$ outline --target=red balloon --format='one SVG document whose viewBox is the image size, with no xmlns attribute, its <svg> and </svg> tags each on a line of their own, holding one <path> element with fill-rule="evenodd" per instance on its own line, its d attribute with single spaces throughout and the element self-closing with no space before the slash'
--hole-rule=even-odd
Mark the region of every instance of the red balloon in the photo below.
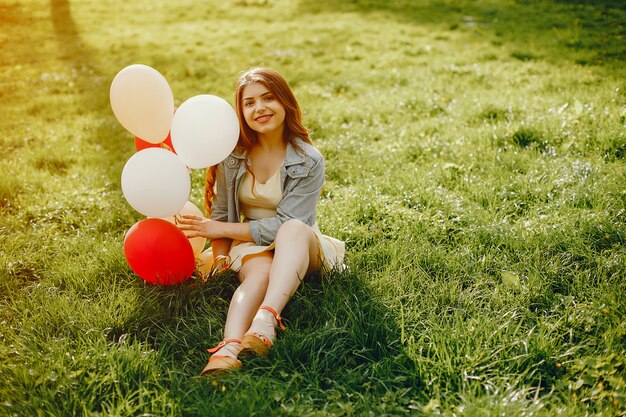
<svg viewBox="0 0 626 417">
<path fill-rule="evenodd" d="M 162 219 L 156 218 L 148 218 L 135 223 L 126 234 L 124 242 L 124 253 L 127 261 L 132 270 L 143 279 L 154 284 L 165 285 L 172 285 L 177 284 L 191 277 L 195 269 L 195 260 L 191 244 L 185 234 L 176 226 Z"/>
<path fill-rule="evenodd" d="M 163 142 L 155 144 L 145 141 L 139 137 L 135 137 L 135 146 L 137 152 L 143 149 L 155 147 L 160 147 L 175 153 L 171 139 L 171 134 L 170 136 L 169 132 L 167 138 Z"/>
</svg>

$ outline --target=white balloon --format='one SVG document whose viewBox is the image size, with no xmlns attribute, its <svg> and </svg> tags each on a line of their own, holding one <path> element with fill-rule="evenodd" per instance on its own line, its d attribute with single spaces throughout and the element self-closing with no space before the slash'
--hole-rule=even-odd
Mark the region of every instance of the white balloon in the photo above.
<svg viewBox="0 0 626 417">
<path fill-rule="evenodd" d="M 182 160 L 176 154 L 161 148 L 147 148 L 135 153 L 126 163 L 122 171 L 121 182 L 123 195 L 131 206 L 140 213 L 150 217 L 158 217 L 162 218 L 172 216 L 180 211 L 188 200 L 191 189 L 191 182 L 189 172 Z"/>
<path fill-rule="evenodd" d="M 110 101 L 113 112 L 122 126 L 132 134 L 150 143 L 159 143 L 165 140 L 169 132 L 174 111 L 174 97 L 168 82 L 157 70 L 142 64 L 135 64 L 122 69 L 113 79 L 110 90 Z"/>
<path fill-rule="evenodd" d="M 191 215 L 200 217 L 204 216 L 202 211 L 190 201 L 187 201 L 183 207 L 177 214 L 181 216 L 186 215 Z M 206 243 L 207 239 L 203 237 L 195 237 L 189 239 L 195 257 L 198 257 L 204 248 Z M 171 216 L 163 219 L 173 224 L 177 224 L 175 216 Z M 191 233 L 196 233 L 191 231 L 183 231 L 187 236 Z"/>
<path fill-rule="evenodd" d="M 192 97 L 184 102 L 177 110 L 172 119 L 171 136 L 174 149 L 189 168 L 205 168 L 217 164 L 226 158 L 233 150 L 237 143 L 239 135 L 239 122 L 235 112 L 228 102 L 221 98 L 216 96 L 206 94 Z"/>
</svg>

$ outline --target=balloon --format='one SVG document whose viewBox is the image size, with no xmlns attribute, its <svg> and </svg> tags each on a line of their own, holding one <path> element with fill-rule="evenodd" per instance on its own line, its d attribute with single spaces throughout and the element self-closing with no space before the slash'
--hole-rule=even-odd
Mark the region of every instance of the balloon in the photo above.
<svg viewBox="0 0 626 417">
<path fill-rule="evenodd" d="M 195 267 L 195 261 L 192 249 L 188 239 L 180 229 L 165 220 L 156 218 L 141 220 L 133 225 L 126 234 L 124 241 L 124 253 L 127 261 L 132 270 L 144 280 L 155 284 L 166 285 L 171 285 L 179 283 L 187 279 L 193 274 Z"/>
<path fill-rule="evenodd" d="M 135 153 L 126 163 L 123 169 L 121 179 L 122 192 L 127 201 L 134 209 L 148 217 L 157 217 L 161 218 L 172 216 L 182 209 L 189 197 L 191 189 L 191 183 L 188 169 L 176 154 L 161 148 L 147 148 Z"/>
<path fill-rule="evenodd" d="M 122 69 L 113 79 L 110 90 L 110 101 L 112 109 L 117 119 L 126 130 L 150 143 L 159 143 L 164 141 L 169 132 L 174 110 L 174 98 L 170 87 L 165 78 L 156 70 L 148 66 L 140 64 L 135 64 Z"/>
<path fill-rule="evenodd" d="M 204 168 L 215 165 L 225 159 L 233 150 L 237 143 L 239 135 L 239 124 L 237 116 L 233 108 L 226 101 L 219 97 L 205 94 L 192 97 L 184 102 L 177 110 L 172 120 L 171 131 L 172 142 L 177 153 L 189 168 Z"/>
<path fill-rule="evenodd" d="M 136 151 L 137 151 L 151 147 L 159 147 L 176 153 L 173 147 L 171 140 L 171 134 L 168 132 L 166 139 L 162 142 L 158 143 L 154 143 L 148 142 L 136 136 L 134 140 Z M 174 106 L 174 112 L 178 109 Z"/>
<path fill-rule="evenodd" d="M 178 213 L 177 215 L 165 218 L 164 219 L 172 224 L 176 224 L 175 216 L 190 215 L 202 217 L 203 215 L 202 211 L 192 203 L 189 201 L 187 201 L 182 209 Z M 198 256 L 204 248 L 207 239 L 203 237 L 196 237 L 188 239 L 191 245 L 193 250 L 194 256 Z M 184 234 L 187 235 L 193 232 L 191 231 L 185 231 Z"/>
<path fill-rule="evenodd" d="M 140 138 L 135 136 L 134 140 L 136 151 L 139 151 L 143 149 L 159 147 L 175 153 L 176 153 L 173 147 L 171 140 L 171 135 L 168 134 L 167 138 L 163 142 L 155 144 L 145 141 Z"/>
<path fill-rule="evenodd" d="M 210 274 L 214 260 L 212 248 L 210 247 L 204 251 L 197 256 L 198 260 L 198 272 L 203 276 Z"/>
</svg>

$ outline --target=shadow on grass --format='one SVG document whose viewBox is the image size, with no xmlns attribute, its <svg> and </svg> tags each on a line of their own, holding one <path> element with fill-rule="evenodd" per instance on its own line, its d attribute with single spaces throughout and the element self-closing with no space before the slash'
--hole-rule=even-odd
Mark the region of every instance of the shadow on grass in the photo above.
<svg viewBox="0 0 626 417">
<path fill-rule="evenodd" d="M 55 33 L 59 39 L 59 45 L 68 52 L 68 57 L 71 58 L 84 52 L 84 46 L 77 30 L 75 23 L 71 14 L 70 6 L 68 0 L 50 0 L 51 17 Z"/>
<path fill-rule="evenodd" d="M 52 23 L 61 54 L 60 58 L 68 63 L 76 70 L 78 86 L 82 100 L 81 104 L 84 109 L 92 111 L 101 109 L 106 104 L 108 97 L 108 88 L 102 88 L 101 83 L 93 82 L 101 78 L 101 73 L 95 60 L 94 54 L 82 39 L 72 15 L 69 0 L 50 0 L 50 10 Z"/>
<path fill-rule="evenodd" d="M 205 349 L 220 341 L 230 298 L 237 285 L 234 275 L 226 276 L 219 281 L 202 286 L 183 285 L 172 288 L 149 287 L 142 294 L 136 308 L 136 315 L 112 334 L 113 340 L 124 334 L 154 347 L 159 353 L 160 374 L 171 376 L 168 388 L 180 408 L 185 410 L 185 415 L 250 415 L 254 412 L 265 415 L 277 410 L 303 413 L 307 410 L 324 409 L 331 413 L 340 411 L 346 407 L 359 411 L 394 409 L 407 411 L 409 404 L 419 398 L 423 384 L 412 360 L 406 355 L 400 341 L 400 330 L 391 312 L 374 297 L 363 279 L 350 271 L 322 276 L 309 276 L 283 312 L 287 331 L 279 333 L 269 357 L 246 359 L 242 370 L 218 379 L 196 378 L 209 356 Z"/>
<path fill-rule="evenodd" d="M 554 0 L 555 3 L 559 3 L 581 5 L 591 5 L 596 7 L 613 8 L 620 9 L 618 8 L 623 8 L 624 4 L 623 0 Z"/>
<path fill-rule="evenodd" d="M 407 0 L 394 1 L 360 0 L 339 3 L 327 0 L 303 0 L 300 4 L 300 13 L 341 12 L 382 13 L 392 16 L 402 22 L 431 26 L 436 25 L 449 30 L 470 30 L 481 36 L 488 36 L 494 45 L 508 45 L 512 58 L 539 59 L 538 54 L 545 58 L 573 60 L 582 65 L 613 62 L 619 65 L 626 60 L 626 50 L 624 46 L 626 11 L 623 7 L 623 0 L 551 0 L 537 1 L 521 0 L 503 4 L 496 2 L 460 2 L 443 0 L 426 2 Z"/>
<path fill-rule="evenodd" d="M 60 53 L 60 58 L 70 66 L 76 76 L 76 97 L 79 102 L 74 113 L 70 117 L 79 117 L 85 113 L 97 113 L 96 120 L 98 124 L 84 127 L 88 132 L 89 141 L 98 145 L 99 149 L 95 156 L 102 161 L 96 165 L 105 171 L 107 176 L 114 191 L 120 190 L 119 178 L 124 162 L 135 152 L 134 143 L 114 118 L 109 104 L 109 87 L 112 80 L 113 74 L 105 74 L 98 62 L 98 51 L 90 48 L 83 40 L 71 12 L 70 2 L 66 0 L 50 0 L 50 14 Z"/>
</svg>

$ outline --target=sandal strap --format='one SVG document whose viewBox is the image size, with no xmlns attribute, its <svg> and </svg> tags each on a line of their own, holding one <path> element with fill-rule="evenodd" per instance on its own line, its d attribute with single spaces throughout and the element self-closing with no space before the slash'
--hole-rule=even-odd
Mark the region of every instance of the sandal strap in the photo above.
<svg viewBox="0 0 626 417">
<path fill-rule="evenodd" d="M 273 315 L 277 321 L 277 323 L 281 330 L 286 330 L 286 328 L 283 324 L 282 322 L 282 318 L 274 309 L 269 306 L 266 305 L 264 306 L 259 307 L 259 309 L 264 309 L 268 311 L 273 314 Z"/>
<path fill-rule="evenodd" d="M 222 355 L 213 355 L 208 359 L 208 363 L 209 362 L 216 360 L 222 359 L 222 360 L 226 359 L 227 360 L 232 359 L 235 361 L 237 361 L 237 359 L 230 356 Z"/>
<path fill-rule="evenodd" d="M 214 347 L 206 350 L 210 353 L 213 353 L 217 351 L 229 343 L 234 342 L 241 344 L 241 340 L 239 339 L 233 339 L 235 338 L 231 339 L 224 340 L 218 343 L 219 344 Z"/>
</svg>

